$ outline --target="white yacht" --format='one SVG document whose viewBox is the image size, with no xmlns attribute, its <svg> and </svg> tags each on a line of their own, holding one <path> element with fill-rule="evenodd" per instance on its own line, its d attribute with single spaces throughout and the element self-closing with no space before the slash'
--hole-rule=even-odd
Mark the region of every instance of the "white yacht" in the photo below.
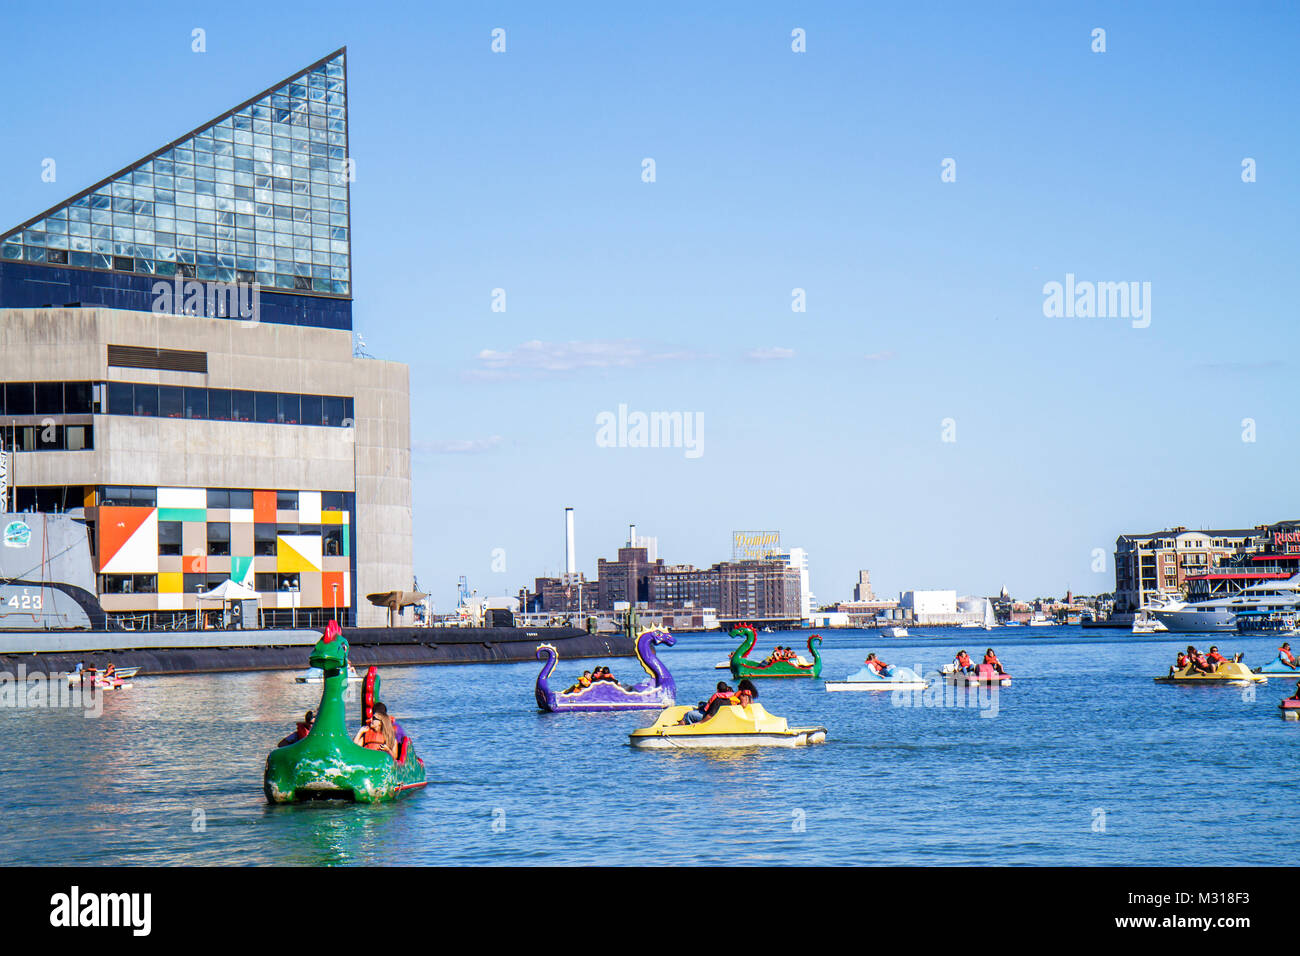
<svg viewBox="0 0 1300 956">
<path fill-rule="evenodd" d="M 1185 633 L 1198 633 L 1236 630 L 1238 612 L 1249 616 L 1300 611 L 1300 573 L 1284 581 L 1268 581 L 1248 586 L 1236 595 L 1191 603 L 1177 600 L 1144 609 L 1149 616 L 1163 624 L 1170 632 Z"/>
</svg>

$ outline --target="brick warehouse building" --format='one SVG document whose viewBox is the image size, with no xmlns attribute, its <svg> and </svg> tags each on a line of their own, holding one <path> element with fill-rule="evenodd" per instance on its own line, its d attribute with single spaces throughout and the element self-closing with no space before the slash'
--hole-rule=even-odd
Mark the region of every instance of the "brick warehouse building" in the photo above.
<svg viewBox="0 0 1300 956">
<path fill-rule="evenodd" d="M 83 516 L 90 534 L 100 600 L 109 616 L 161 627 L 198 608 L 196 594 L 229 579 L 258 590 L 265 624 L 319 624 L 337 612 L 344 623 L 382 624 L 386 613 L 363 602 L 367 593 L 411 587 L 412 577 L 409 375 L 406 365 L 353 356 L 346 51 L 341 49 L 0 237 L 0 436 L 9 455 L 9 508 Z"/>
</svg>

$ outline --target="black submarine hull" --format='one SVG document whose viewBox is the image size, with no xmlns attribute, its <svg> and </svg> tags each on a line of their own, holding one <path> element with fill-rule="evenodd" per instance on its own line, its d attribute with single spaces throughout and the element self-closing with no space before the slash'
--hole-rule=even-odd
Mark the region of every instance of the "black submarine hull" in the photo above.
<svg viewBox="0 0 1300 956">
<path fill-rule="evenodd" d="M 633 641 L 622 632 L 595 634 L 573 627 L 393 628 L 351 628 L 344 631 L 350 647 L 350 659 L 357 668 L 457 664 L 503 663 L 536 660 L 535 648 L 544 642 L 555 646 L 561 660 L 628 657 L 635 655 Z M 72 672 L 78 663 L 101 668 L 110 660 L 119 668 L 140 667 L 140 676 L 306 669 L 310 645 L 277 645 L 266 643 L 250 646 L 210 647 L 131 647 L 132 633 L 123 631 L 121 647 L 108 650 L 0 654 L 0 670 L 16 674 L 21 664 L 28 674 Z"/>
</svg>

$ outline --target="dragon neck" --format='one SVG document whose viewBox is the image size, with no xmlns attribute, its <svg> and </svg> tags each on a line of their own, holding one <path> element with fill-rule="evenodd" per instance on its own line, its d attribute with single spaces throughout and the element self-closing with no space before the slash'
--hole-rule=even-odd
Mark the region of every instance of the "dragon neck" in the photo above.
<svg viewBox="0 0 1300 956">
<path fill-rule="evenodd" d="M 348 685 L 348 674 L 346 664 L 336 670 L 326 670 L 322 687 L 322 695 L 317 711 L 315 722 L 310 735 L 335 736 L 347 736 L 346 707 L 345 697 Z"/>
</svg>

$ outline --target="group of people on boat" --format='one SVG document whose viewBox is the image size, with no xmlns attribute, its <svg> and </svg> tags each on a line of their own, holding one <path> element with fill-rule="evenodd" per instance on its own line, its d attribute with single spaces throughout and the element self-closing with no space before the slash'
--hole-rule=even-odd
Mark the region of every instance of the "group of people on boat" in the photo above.
<svg viewBox="0 0 1300 956">
<path fill-rule="evenodd" d="M 619 683 L 608 667 L 601 665 L 592 670 L 584 671 L 576 683 L 564 691 L 565 694 L 573 694 L 590 687 L 594 684 L 604 681 Z"/>
<path fill-rule="evenodd" d="M 386 706 L 383 702 L 375 702 L 370 720 L 361 727 L 353 738 L 354 743 L 367 749 L 382 751 L 388 753 L 394 760 L 398 759 L 401 743 L 407 736 L 402 726 L 389 715 Z M 280 741 L 276 747 L 285 747 L 307 738 L 310 734 L 316 720 L 315 712 L 308 710 L 305 715 L 304 719 L 296 724 L 295 731 Z"/>
<path fill-rule="evenodd" d="M 79 676 L 82 684 L 89 678 L 92 682 L 101 681 L 112 683 L 117 680 L 115 664 L 109 659 L 102 673 L 94 666 L 87 667 L 83 661 L 79 661 L 72 673 Z"/>
<path fill-rule="evenodd" d="M 799 664 L 797 652 L 793 648 L 778 645 L 773 651 L 772 654 L 763 661 L 763 666 L 767 666 L 777 662 L 786 662 L 794 664 Z"/>
<path fill-rule="evenodd" d="M 695 708 L 687 711 L 678 723 L 682 725 L 696 724 L 712 718 L 723 706 L 734 705 L 746 707 L 758 697 L 757 689 L 750 679 L 742 679 L 734 690 L 724 680 L 717 683 L 715 693 L 706 701 L 700 701 Z"/>
<path fill-rule="evenodd" d="M 407 736 L 400 724 L 389 715 L 385 703 L 376 701 L 373 706 L 370 720 L 354 735 L 353 742 L 367 749 L 386 752 L 396 761 L 399 756 L 399 748 Z"/>
<path fill-rule="evenodd" d="M 962 674 L 978 674 L 978 668 L 965 649 L 959 651 L 954 660 L 956 672 Z M 982 663 L 993 667 L 998 674 L 1006 674 L 993 649 L 991 647 L 986 650 Z"/>
<path fill-rule="evenodd" d="M 1216 645 L 1211 646 L 1208 653 L 1203 654 L 1190 644 L 1185 652 L 1181 651 L 1177 655 L 1175 665 L 1172 665 L 1169 672 L 1171 676 L 1189 667 L 1193 673 L 1213 674 L 1221 663 L 1227 663 L 1230 659 L 1221 654 Z M 1232 660 L 1239 660 L 1241 655 L 1239 654 Z M 1289 645 L 1284 645 L 1288 650 L 1289 655 Z"/>
</svg>

